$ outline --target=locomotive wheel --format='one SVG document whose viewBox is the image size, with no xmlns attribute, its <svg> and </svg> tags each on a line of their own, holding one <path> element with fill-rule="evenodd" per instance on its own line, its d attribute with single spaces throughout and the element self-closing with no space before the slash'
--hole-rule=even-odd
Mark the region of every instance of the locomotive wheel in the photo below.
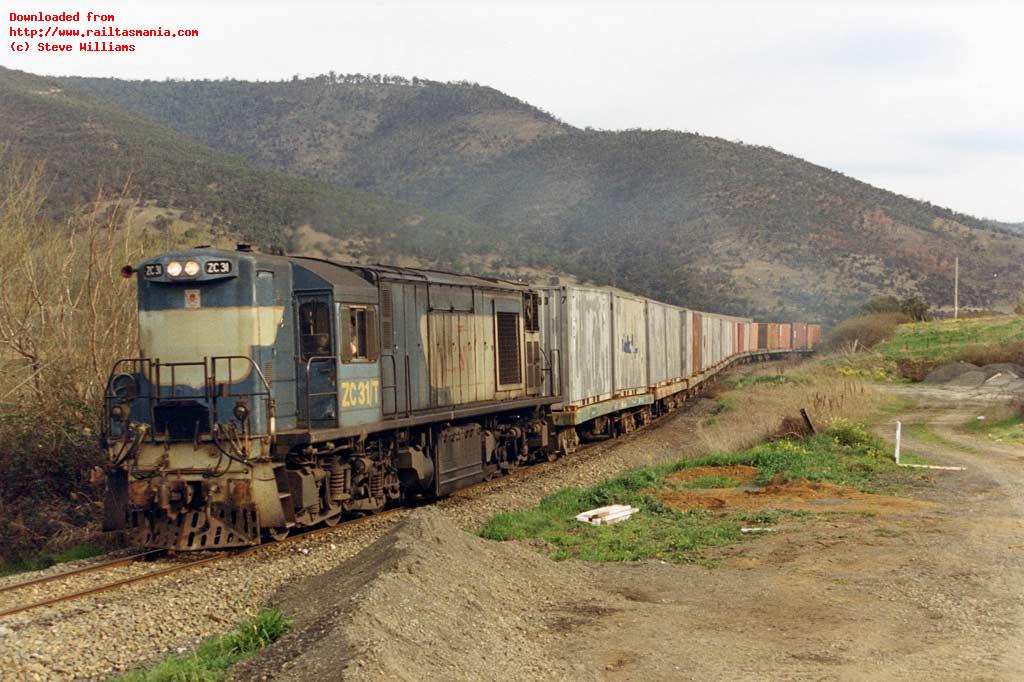
<svg viewBox="0 0 1024 682">
<path fill-rule="evenodd" d="M 264 528 L 263 532 L 266 538 L 267 539 L 274 542 L 280 542 L 286 539 L 290 533 L 290 529 L 286 527 L 282 527 L 280 528 Z"/>
</svg>

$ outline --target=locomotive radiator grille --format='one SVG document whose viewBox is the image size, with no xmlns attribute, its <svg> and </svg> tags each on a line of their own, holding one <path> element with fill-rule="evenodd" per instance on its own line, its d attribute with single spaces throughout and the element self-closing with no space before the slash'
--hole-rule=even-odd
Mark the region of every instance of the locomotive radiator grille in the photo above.
<svg viewBox="0 0 1024 682">
<path fill-rule="evenodd" d="M 515 313 L 496 312 L 497 324 L 498 378 L 498 383 L 502 385 L 513 385 L 521 383 L 520 351 L 519 338 L 519 315 Z"/>
</svg>

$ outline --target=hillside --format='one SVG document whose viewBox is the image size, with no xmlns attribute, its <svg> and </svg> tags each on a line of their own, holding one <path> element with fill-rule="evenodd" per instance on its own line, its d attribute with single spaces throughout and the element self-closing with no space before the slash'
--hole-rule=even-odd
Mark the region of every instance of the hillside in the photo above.
<svg viewBox="0 0 1024 682">
<path fill-rule="evenodd" d="M 323 183 L 383 194 L 488 227 L 485 238 L 454 246 L 459 252 L 491 250 L 498 271 L 516 265 L 548 267 L 691 306 L 757 314 L 807 314 L 832 319 L 877 293 L 920 294 L 938 306 L 951 299 L 953 255 L 961 255 L 961 305 L 984 306 L 1003 304 L 1017 294 L 1024 271 L 1024 237 L 1014 230 L 903 197 L 767 148 L 674 131 L 597 131 L 576 129 L 531 106 L 488 87 L 383 78 L 328 76 L 274 83 L 224 81 L 162 82 L 75 78 L 60 80 L 69 88 L 161 122 L 209 146 L 238 155 L 262 167 L 311 178 Z M 428 226 L 418 225 L 414 243 L 436 241 Z"/>
<path fill-rule="evenodd" d="M 358 190 L 341 188 L 254 165 L 236 155 L 213 149 L 164 125 L 71 90 L 57 80 L 0 68 L 0 137 L 5 144 L 0 164 L 25 159 L 44 162 L 47 171 L 49 208 L 58 214 L 95 199 L 98 190 L 115 194 L 127 185 L 132 196 L 165 218 L 182 215 L 223 232 L 237 233 L 268 248 L 288 248 L 292 231 L 301 226 L 351 240 L 378 259 L 397 252 L 449 266 L 457 265 L 450 255 L 489 248 L 495 238 L 488 229 L 461 218 L 424 211 L 399 200 Z M 422 229 L 432 234 L 432 240 L 424 242 L 418 238 Z"/>
</svg>

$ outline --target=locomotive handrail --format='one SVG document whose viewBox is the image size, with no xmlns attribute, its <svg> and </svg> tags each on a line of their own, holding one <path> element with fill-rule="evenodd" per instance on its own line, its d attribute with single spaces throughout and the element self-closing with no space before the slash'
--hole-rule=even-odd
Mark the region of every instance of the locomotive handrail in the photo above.
<svg viewBox="0 0 1024 682">
<path fill-rule="evenodd" d="M 315 397 L 332 396 L 337 403 L 337 376 L 332 383 L 332 390 L 313 393 L 310 389 L 311 368 L 314 363 L 328 361 L 337 362 L 337 358 L 333 355 L 329 356 L 313 356 L 308 359 L 305 366 L 305 398 L 306 408 L 305 415 L 307 428 L 312 428 L 311 402 L 311 398 Z M 335 412 L 337 418 L 337 408 Z"/>
<path fill-rule="evenodd" d="M 382 360 L 385 358 L 389 359 L 392 365 L 392 376 L 394 383 L 390 385 L 381 384 L 381 393 L 383 398 L 383 392 L 389 389 L 393 390 L 393 400 L 394 410 L 392 414 L 397 414 L 398 410 L 397 399 L 397 389 L 398 385 L 397 368 L 397 362 L 392 351 L 392 353 L 380 356 Z M 383 365 L 381 368 L 381 376 L 383 381 Z M 382 415 L 383 413 L 383 399 L 382 400 Z"/>
<path fill-rule="evenodd" d="M 266 404 L 267 432 L 273 437 L 274 402 L 271 387 L 260 367 L 251 357 L 240 355 L 206 356 L 200 361 L 161 362 L 157 359 L 147 358 L 121 358 L 115 362 L 109 374 L 104 396 L 104 428 L 106 433 L 110 433 L 110 410 L 115 402 L 145 401 L 149 414 L 149 424 L 156 424 L 155 408 L 161 404 L 186 402 L 201 399 L 206 401 L 206 408 L 209 412 L 211 425 L 217 423 L 217 401 L 218 397 L 231 398 L 262 398 Z M 230 389 L 221 396 L 217 389 L 217 363 L 221 361 L 228 361 L 228 374 L 226 386 L 232 386 L 235 378 L 231 363 L 235 361 L 247 362 L 258 378 L 263 390 L 235 392 Z M 203 367 L 203 380 L 201 388 L 177 384 L 178 367 Z M 128 374 L 134 379 L 134 396 L 127 401 L 112 392 L 112 379 L 119 374 Z M 166 367 L 170 369 L 169 395 L 164 394 L 163 371 Z M 149 432 L 150 439 L 155 440 L 158 435 L 154 429 Z M 146 380 L 146 393 L 141 392 L 142 377 Z M 118 371 L 127 364 L 128 371 Z M 195 390 L 186 393 L 191 387 Z"/>
<path fill-rule="evenodd" d="M 410 362 L 408 352 L 404 356 L 404 362 L 406 405 L 406 417 L 410 416 L 412 412 L 411 405 L 411 395 Z"/>
</svg>

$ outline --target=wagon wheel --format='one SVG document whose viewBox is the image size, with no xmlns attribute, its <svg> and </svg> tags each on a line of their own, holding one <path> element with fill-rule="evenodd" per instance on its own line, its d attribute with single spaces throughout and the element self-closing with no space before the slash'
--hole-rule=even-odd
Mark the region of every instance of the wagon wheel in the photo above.
<svg viewBox="0 0 1024 682">
<path fill-rule="evenodd" d="M 286 539 L 290 533 L 290 529 L 286 527 L 280 527 L 276 528 L 264 528 L 263 532 L 266 538 L 274 542 L 280 542 Z"/>
<path fill-rule="evenodd" d="M 323 521 L 324 525 L 328 527 L 334 527 L 340 522 L 341 518 L 341 511 L 331 516 L 324 518 Z"/>
<path fill-rule="evenodd" d="M 576 451 L 579 444 L 579 438 L 574 428 L 567 428 L 559 431 L 557 436 L 558 450 L 564 454 L 571 454 Z"/>
</svg>

